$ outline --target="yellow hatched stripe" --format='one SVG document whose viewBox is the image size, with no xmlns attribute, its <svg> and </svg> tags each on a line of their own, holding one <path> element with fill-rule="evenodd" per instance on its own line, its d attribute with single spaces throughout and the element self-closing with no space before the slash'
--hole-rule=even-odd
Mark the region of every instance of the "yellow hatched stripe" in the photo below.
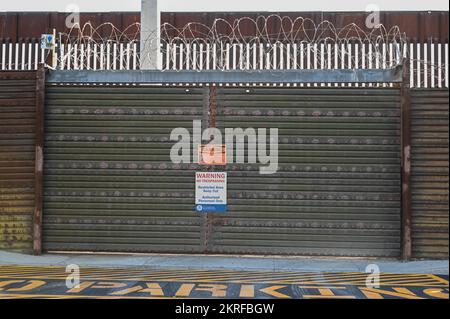
<svg viewBox="0 0 450 319">
<path fill-rule="evenodd" d="M 90 268 L 81 268 L 81 277 L 85 279 L 100 280 L 150 281 L 175 281 L 220 282 L 253 283 L 264 283 L 325 284 L 339 284 L 364 285 L 368 274 L 359 272 L 343 273 L 280 272 L 266 271 L 211 270 L 179 270 L 175 269 L 167 270 L 158 270 L 134 268 L 130 269 L 118 268 Z M 45 279 L 65 279 L 67 275 L 65 271 L 65 267 L 59 266 L 51 266 L 47 267 L 37 266 L 0 266 L 0 278 L 22 278 Z M 391 274 L 385 273 L 380 275 L 380 284 L 385 285 L 431 285 L 448 286 L 448 281 L 435 275 L 427 274 Z"/>
</svg>

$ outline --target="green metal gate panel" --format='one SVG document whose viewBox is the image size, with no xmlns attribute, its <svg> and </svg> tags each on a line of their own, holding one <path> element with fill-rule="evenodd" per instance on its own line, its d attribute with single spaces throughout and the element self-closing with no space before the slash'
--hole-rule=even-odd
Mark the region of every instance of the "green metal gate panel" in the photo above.
<svg viewBox="0 0 450 319">
<path fill-rule="evenodd" d="M 32 250 L 32 222 L 34 207 L 34 178 L 35 138 L 36 72 L 6 72 L 2 71 L 0 75 L 0 249 L 29 252 Z"/>
<path fill-rule="evenodd" d="M 242 253 L 359 256 L 400 256 L 400 133 L 399 88 L 219 88 L 215 97 L 208 88 L 189 88 L 125 86 L 48 86 L 46 93 L 46 127 L 44 221 L 43 225 L 44 249 L 51 250 Z M 215 169 L 228 172 L 228 197 L 229 211 L 225 214 L 201 214 L 194 212 L 194 172 L 212 169 L 192 164 L 172 164 L 168 153 L 174 142 L 169 141 L 170 131 L 176 127 L 191 128 L 193 119 L 211 119 L 217 109 L 218 128 L 279 128 L 279 171 L 272 175 L 259 175 L 258 164 L 230 164 Z"/>
<path fill-rule="evenodd" d="M 272 175 L 260 175 L 256 164 L 228 164 L 224 170 L 228 172 L 228 197 L 229 213 L 213 217 L 211 221 L 211 238 L 208 248 L 211 253 L 243 253 L 398 257 L 400 253 L 401 162 L 400 157 L 400 90 L 395 88 L 306 88 L 221 88 L 217 94 L 217 126 L 221 128 L 279 128 L 279 171 Z"/>
<path fill-rule="evenodd" d="M 413 258 L 448 258 L 449 254 L 449 136 L 448 126 L 449 116 L 449 91 L 444 89 L 413 89 L 411 93 L 412 139 L 411 143 L 412 183 L 412 240 Z"/>
<path fill-rule="evenodd" d="M 157 252 L 202 252 L 202 217 L 194 212 L 194 172 L 199 169 L 194 164 L 174 164 L 169 160 L 170 149 L 174 142 L 169 141 L 171 130 L 176 127 L 192 128 L 192 119 L 202 119 L 203 89 L 197 88 L 149 87 L 139 86 L 48 86 L 46 92 L 46 122 L 43 243 L 45 250 L 132 251 Z"/>
</svg>

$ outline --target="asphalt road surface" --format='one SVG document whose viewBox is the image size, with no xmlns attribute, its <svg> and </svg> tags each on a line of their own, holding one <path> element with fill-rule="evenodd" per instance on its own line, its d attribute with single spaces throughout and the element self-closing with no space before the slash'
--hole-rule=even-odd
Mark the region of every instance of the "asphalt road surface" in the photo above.
<svg viewBox="0 0 450 319">
<path fill-rule="evenodd" d="M 428 274 L 396 274 L 382 273 L 378 275 L 358 272 L 336 273 L 319 272 L 263 271 L 172 269 L 124 268 L 65 267 L 57 266 L 52 267 L 12 266 L 0 266 L 0 298 L 103 298 L 107 299 L 124 298 L 255 298 L 268 299 L 272 298 L 337 299 L 385 299 L 389 298 L 410 299 L 449 299 L 449 287 L 448 276 Z"/>
</svg>

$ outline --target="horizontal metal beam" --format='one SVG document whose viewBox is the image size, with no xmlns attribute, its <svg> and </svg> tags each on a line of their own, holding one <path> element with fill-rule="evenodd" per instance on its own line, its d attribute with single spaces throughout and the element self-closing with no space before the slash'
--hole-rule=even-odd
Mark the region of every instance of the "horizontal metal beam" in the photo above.
<svg viewBox="0 0 450 319">
<path fill-rule="evenodd" d="M 47 83 L 79 83 L 125 83 L 148 84 L 164 84 L 179 83 L 186 84 L 195 83 L 199 84 L 226 83 L 340 83 L 398 83 L 402 81 L 402 75 L 401 66 L 390 69 L 343 69 L 327 70 L 323 69 L 315 70 L 270 70 L 248 71 L 170 71 L 148 70 L 114 70 L 102 71 L 84 70 L 50 70 L 46 80 Z"/>
</svg>

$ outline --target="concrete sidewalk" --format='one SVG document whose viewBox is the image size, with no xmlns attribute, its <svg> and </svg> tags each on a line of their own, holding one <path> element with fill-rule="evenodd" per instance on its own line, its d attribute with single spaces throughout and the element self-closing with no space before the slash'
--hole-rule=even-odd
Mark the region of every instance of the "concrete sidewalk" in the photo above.
<svg viewBox="0 0 450 319">
<path fill-rule="evenodd" d="M 179 255 L 143 254 L 124 255 L 114 254 L 48 254 L 37 256 L 0 251 L 0 265 L 58 266 L 73 264 L 88 267 L 140 267 L 152 269 L 201 269 L 210 270 L 215 269 L 248 270 L 290 271 L 309 272 L 365 272 L 367 265 L 376 263 L 382 273 L 404 273 L 449 275 L 449 260 L 434 260 L 403 262 L 397 260 L 381 259 L 339 258 L 292 257 L 278 256 L 240 256 L 206 255 Z"/>
</svg>

